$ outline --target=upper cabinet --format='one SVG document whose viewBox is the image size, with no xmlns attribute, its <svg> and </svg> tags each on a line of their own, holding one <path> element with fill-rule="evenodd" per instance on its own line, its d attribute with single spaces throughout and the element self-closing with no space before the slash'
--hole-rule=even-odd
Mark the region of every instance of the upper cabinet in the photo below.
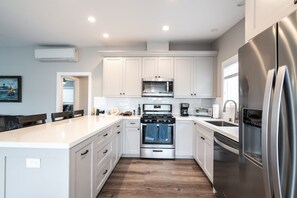
<svg viewBox="0 0 297 198">
<path fill-rule="evenodd" d="M 268 0 L 270 1 L 264 0 L 248 0 L 250 1 L 245 1 L 246 6 L 245 15 L 245 24 L 246 22 L 245 31 L 245 37 L 246 42 L 252 38 L 272 25 L 288 15 L 295 10 L 296 10 L 297 6 L 297 5 L 294 5 L 294 0 Z"/>
<path fill-rule="evenodd" d="M 174 98 L 210 98 L 214 97 L 214 57 L 175 57 L 174 68 L 175 73 L 174 78 Z"/>
<path fill-rule="evenodd" d="M 143 57 L 142 62 L 143 60 L 142 69 L 142 77 L 145 78 L 173 78 L 174 74 L 174 70 L 173 57 Z"/>
<path fill-rule="evenodd" d="M 110 97 L 141 97 L 141 58 L 127 57 L 129 58 L 104 58 L 103 69 L 103 96 Z"/>
</svg>

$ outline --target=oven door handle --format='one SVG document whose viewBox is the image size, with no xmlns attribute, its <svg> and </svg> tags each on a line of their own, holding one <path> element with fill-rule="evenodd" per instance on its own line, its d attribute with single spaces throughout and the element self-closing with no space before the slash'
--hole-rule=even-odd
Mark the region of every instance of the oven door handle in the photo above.
<svg viewBox="0 0 297 198">
<path fill-rule="evenodd" d="M 214 139 L 215 143 L 216 143 L 223 148 L 237 155 L 239 155 L 239 150 L 231 147 L 223 143 L 214 137 Z"/>
<path fill-rule="evenodd" d="M 166 125 L 171 126 L 175 126 L 175 124 L 163 124 Z M 149 124 L 140 124 L 143 126 L 147 126 Z M 161 124 L 154 123 L 150 123 L 152 124 L 156 124 L 158 126 Z"/>
</svg>

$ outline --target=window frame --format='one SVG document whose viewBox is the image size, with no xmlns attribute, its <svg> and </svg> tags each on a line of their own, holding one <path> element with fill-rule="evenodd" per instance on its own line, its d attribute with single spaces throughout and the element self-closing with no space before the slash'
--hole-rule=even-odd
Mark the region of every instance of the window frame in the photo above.
<svg viewBox="0 0 297 198">
<path fill-rule="evenodd" d="M 222 62 L 221 83 L 221 88 L 222 102 L 222 106 L 223 106 L 225 102 L 224 87 L 224 83 L 225 85 L 224 81 L 225 79 L 224 74 L 224 70 L 226 67 L 231 65 L 237 62 L 238 62 L 238 64 L 239 64 L 238 56 L 238 54 L 236 54 Z M 235 74 L 232 75 L 237 76 L 239 77 L 239 71 L 238 72 L 237 75 Z M 239 103 L 239 99 L 238 97 L 238 101 Z M 237 69 L 239 70 L 240 69 L 239 68 Z M 237 106 L 239 105 L 238 103 Z M 239 65 L 238 65 L 238 67 L 239 67 Z M 232 76 L 231 74 L 230 76 Z M 239 85 L 239 82 L 238 83 Z M 237 110 L 238 112 L 238 109 Z"/>
</svg>

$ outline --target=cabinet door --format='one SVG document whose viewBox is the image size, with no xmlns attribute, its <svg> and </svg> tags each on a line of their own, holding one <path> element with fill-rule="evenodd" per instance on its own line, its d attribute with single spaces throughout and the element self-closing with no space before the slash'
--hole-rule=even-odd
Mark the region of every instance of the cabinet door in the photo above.
<svg viewBox="0 0 297 198">
<path fill-rule="evenodd" d="M 141 97 L 141 58 L 124 58 L 124 80 L 123 85 L 124 83 L 123 94 L 124 96 L 135 97 Z"/>
<path fill-rule="evenodd" d="M 123 62 L 122 58 L 104 58 L 103 69 L 103 96 L 118 97 L 122 95 L 123 91 L 123 66 Z"/>
<path fill-rule="evenodd" d="M 192 136 L 193 126 L 191 121 L 177 121 L 176 124 L 176 157 L 179 158 L 192 158 L 193 155 L 192 150 Z"/>
<path fill-rule="evenodd" d="M 196 136 L 197 140 L 197 161 L 201 168 L 204 169 L 205 153 L 205 143 L 204 139 L 205 139 L 202 135 L 201 133 L 197 132 L 197 138 Z"/>
<path fill-rule="evenodd" d="M 92 142 L 90 142 L 86 145 L 83 145 L 83 147 L 78 149 L 79 150 L 74 151 L 75 163 L 74 167 L 75 181 L 74 180 L 75 186 L 75 194 L 73 197 L 79 198 L 83 197 L 87 198 L 91 198 L 91 193 L 92 195 L 91 189 L 92 183 Z M 80 147 L 82 145 L 79 145 L 74 148 Z M 80 144 L 84 144 L 86 142 L 84 142 Z"/>
<path fill-rule="evenodd" d="M 112 159 L 112 167 L 116 167 L 115 166 L 117 163 L 117 144 L 116 137 L 118 136 L 114 135 L 113 135 L 111 143 L 112 143 L 112 153 L 111 151 Z"/>
<path fill-rule="evenodd" d="M 142 78 L 155 78 L 157 77 L 157 73 L 158 59 L 157 57 L 146 57 L 142 59 Z"/>
<path fill-rule="evenodd" d="M 292 0 L 268 0 L 270 1 L 264 0 L 250 0 L 245 2 L 245 12 L 246 10 L 245 19 L 245 32 L 246 42 L 258 34 L 271 26 L 294 11 L 297 7 L 297 5 L 294 5 L 294 1 Z"/>
<path fill-rule="evenodd" d="M 138 128 L 126 128 L 125 131 L 125 154 L 129 155 L 140 156 L 140 129 Z"/>
<path fill-rule="evenodd" d="M 159 57 L 158 62 L 158 77 L 165 78 L 174 78 L 174 70 L 173 57 Z"/>
<path fill-rule="evenodd" d="M 195 59 L 193 69 L 194 79 L 193 77 L 194 95 L 196 97 L 202 98 L 205 97 L 213 97 L 214 75 L 214 61 L 213 57 L 195 57 Z"/>
<path fill-rule="evenodd" d="M 191 97 L 192 91 L 192 76 L 193 58 L 191 57 L 177 57 L 176 59 L 175 57 L 174 70 L 174 97 L 177 98 L 187 98 Z"/>
<path fill-rule="evenodd" d="M 117 143 L 116 142 L 117 148 L 117 159 L 119 160 L 121 158 L 123 151 L 123 133 L 121 129 L 120 131 L 118 131 L 116 135 L 116 139 Z"/>
<path fill-rule="evenodd" d="M 192 150 L 194 159 L 197 161 L 197 140 L 196 135 L 197 137 L 197 132 L 194 130 L 193 129 L 192 136 Z M 196 124 L 195 122 L 194 127 Z"/>
<path fill-rule="evenodd" d="M 213 155 L 214 149 L 212 140 L 211 140 L 207 138 L 205 142 L 205 172 L 208 177 L 209 178 L 212 183 L 213 181 L 213 159 L 214 161 Z"/>
</svg>

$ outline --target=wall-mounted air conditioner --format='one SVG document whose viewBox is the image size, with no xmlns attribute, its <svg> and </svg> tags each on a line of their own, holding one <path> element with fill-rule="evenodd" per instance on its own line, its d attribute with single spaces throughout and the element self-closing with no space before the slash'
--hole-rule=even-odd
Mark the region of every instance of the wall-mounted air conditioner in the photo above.
<svg viewBox="0 0 297 198">
<path fill-rule="evenodd" d="M 62 62 L 66 62 L 64 61 L 71 62 L 77 62 L 78 60 L 78 49 L 76 48 L 42 48 L 38 49 L 35 49 L 35 58 L 39 61 L 50 62 L 48 61 Z"/>
</svg>

